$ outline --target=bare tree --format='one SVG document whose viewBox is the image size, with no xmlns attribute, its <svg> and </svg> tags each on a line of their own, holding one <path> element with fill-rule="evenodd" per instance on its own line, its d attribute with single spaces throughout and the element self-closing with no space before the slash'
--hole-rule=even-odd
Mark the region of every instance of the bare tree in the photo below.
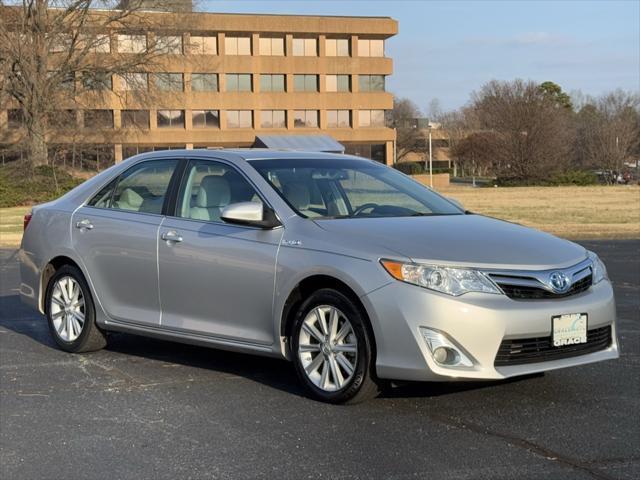
<svg viewBox="0 0 640 480">
<path fill-rule="evenodd" d="M 534 82 L 519 80 L 504 82 L 494 80 L 486 84 L 477 92 L 472 95 L 471 109 L 476 117 L 479 130 L 493 133 L 492 150 L 493 162 L 498 174 L 505 176 L 534 179 L 547 177 L 554 172 L 565 168 L 568 162 L 568 155 L 572 139 L 571 112 L 559 105 Z"/>
<path fill-rule="evenodd" d="M 396 129 L 396 161 L 400 161 L 404 159 L 412 152 L 422 152 L 425 148 L 425 141 L 423 133 L 418 127 L 417 119 L 421 117 L 421 113 L 419 107 L 409 99 L 394 97 L 394 104 L 393 109 L 390 113 L 389 121 Z"/>
<path fill-rule="evenodd" d="M 25 131 L 25 151 L 32 166 L 47 164 L 48 144 L 52 132 L 60 129 L 60 111 L 77 109 L 88 104 L 95 105 L 100 96 L 116 94 L 109 88 L 100 88 L 101 84 L 112 81 L 114 75 L 125 76 L 133 72 L 147 71 L 160 51 L 153 42 L 147 42 L 146 32 L 154 27 L 149 16 L 140 14 L 145 0 L 131 0 L 119 3 L 114 0 L 23 0 L 15 2 L 0 0 L 0 103 L 4 105 L 12 105 L 21 113 Z M 145 44 L 135 45 L 126 54 L 114 53 L 115 32 L 130 33 L 137 32 Z"/>
<path fill-rule="evenodd" d="M 575 153 L 577 160 L 582 166 L 610 170 L 621 171 L 624 167 L 624 163 L 632 159 L 637 155 L 640 148 L 640 95 L 619 90 L 604 94 L 598 98 L 588 98 L 576 116 L 577 134 Z"/>
</svg>

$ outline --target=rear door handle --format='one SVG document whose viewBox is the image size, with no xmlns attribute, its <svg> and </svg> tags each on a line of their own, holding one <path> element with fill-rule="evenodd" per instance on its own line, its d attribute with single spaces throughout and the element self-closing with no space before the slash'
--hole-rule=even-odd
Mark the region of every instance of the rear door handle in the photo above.
<svg viewBox="0 0 640 480">
<path fill-rule="evenodd" d="M 84 219 L 82 220 L 77 222 L 76 224 L 76 228 L 81 229 L 90 230 L 94 228 L 94 226 L 89 219 Z"/>
<path fill-rule="evenodd" d="M 161 239 L 170 243 L 178 243 L 183 241 L 183 238 L 175 230 L 171 230 L 161 234 Z"/>
</svg>

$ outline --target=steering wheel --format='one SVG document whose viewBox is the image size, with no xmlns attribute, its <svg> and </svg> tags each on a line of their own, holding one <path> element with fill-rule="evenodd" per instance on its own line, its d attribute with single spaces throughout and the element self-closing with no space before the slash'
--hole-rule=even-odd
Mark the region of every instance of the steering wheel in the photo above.
<svg viewBox="0 0 640 480">
<path fill-rule="evenodd" d="M 355 209 L 352 215 L 355 217 L 355 216 L 359 216 L 362 212 L 368 209 L 375 209 L 379 205 L 375 203 L 366 203 L 362 205 Z"/>
</svg>

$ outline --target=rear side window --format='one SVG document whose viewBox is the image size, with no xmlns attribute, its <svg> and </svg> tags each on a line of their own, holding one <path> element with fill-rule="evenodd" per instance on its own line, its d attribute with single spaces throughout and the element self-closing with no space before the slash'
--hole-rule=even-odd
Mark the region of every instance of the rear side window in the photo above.
<svg viewBox="0 0 640 480">
<path fill-rule="evenodd" d="M 163 206 L 171 178 L 178 164 L 178 159 L 168 159 L 144 162 L 134 166 L 122 174 L 114 181 L 99 191 L 87 204 L 99 208 L 106 208 L 145 213 L 161 214 Z"/>
<path fill-rule="evenodd" d="M 113 191 L 117 182 L 117 179 L 111 182 L 100 190 L 86 205 L 101 208 L 109 208 L 112 196 Z"/>
</svg>

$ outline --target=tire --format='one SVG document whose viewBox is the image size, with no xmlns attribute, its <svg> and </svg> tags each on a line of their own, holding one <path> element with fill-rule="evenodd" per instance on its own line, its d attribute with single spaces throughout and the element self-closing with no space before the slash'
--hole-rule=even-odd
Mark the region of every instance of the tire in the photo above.
<svg viewBox="0 0 640 480">
<path fill-rule="evenodd" d="M 45 301 L 45 310 L 50 332 L 56 343 L 62 350 L 73 353 L 80 353 L 98 350 L 106 346 L 106 338 L 103 332 L 99 330 L 95 322 L 95 308 L 89 287 L 82 273 L 76 266 L 64 265 L 56 271 L 49 281 L 46 292 Z M 80 292 L 75 295 L 70 295 L 69 292 Z M 85 319 L 81 322 L 81 317 Z"/>
<path fill-rule="evenodd" d="M 296 371 L 301 381 L 307 388 L 313 398 L 324 402 L 338 404 L 347 403 L 352 404 L 362 402 L 376 397 L 380 391 L 375 376 L 375 370 L 372 338 L 362 311 L 347 297 L 334 289 L 322 289 L 315 292 L 301 304 L 295 316 L 291 339 L 292 355 Z M 334 318 L 336 326 L 332 329 Z M 324 317 L 324 329 L 321 323 Z M 353 369 L 348 369 L 349 364 Z"/>
</svg>

